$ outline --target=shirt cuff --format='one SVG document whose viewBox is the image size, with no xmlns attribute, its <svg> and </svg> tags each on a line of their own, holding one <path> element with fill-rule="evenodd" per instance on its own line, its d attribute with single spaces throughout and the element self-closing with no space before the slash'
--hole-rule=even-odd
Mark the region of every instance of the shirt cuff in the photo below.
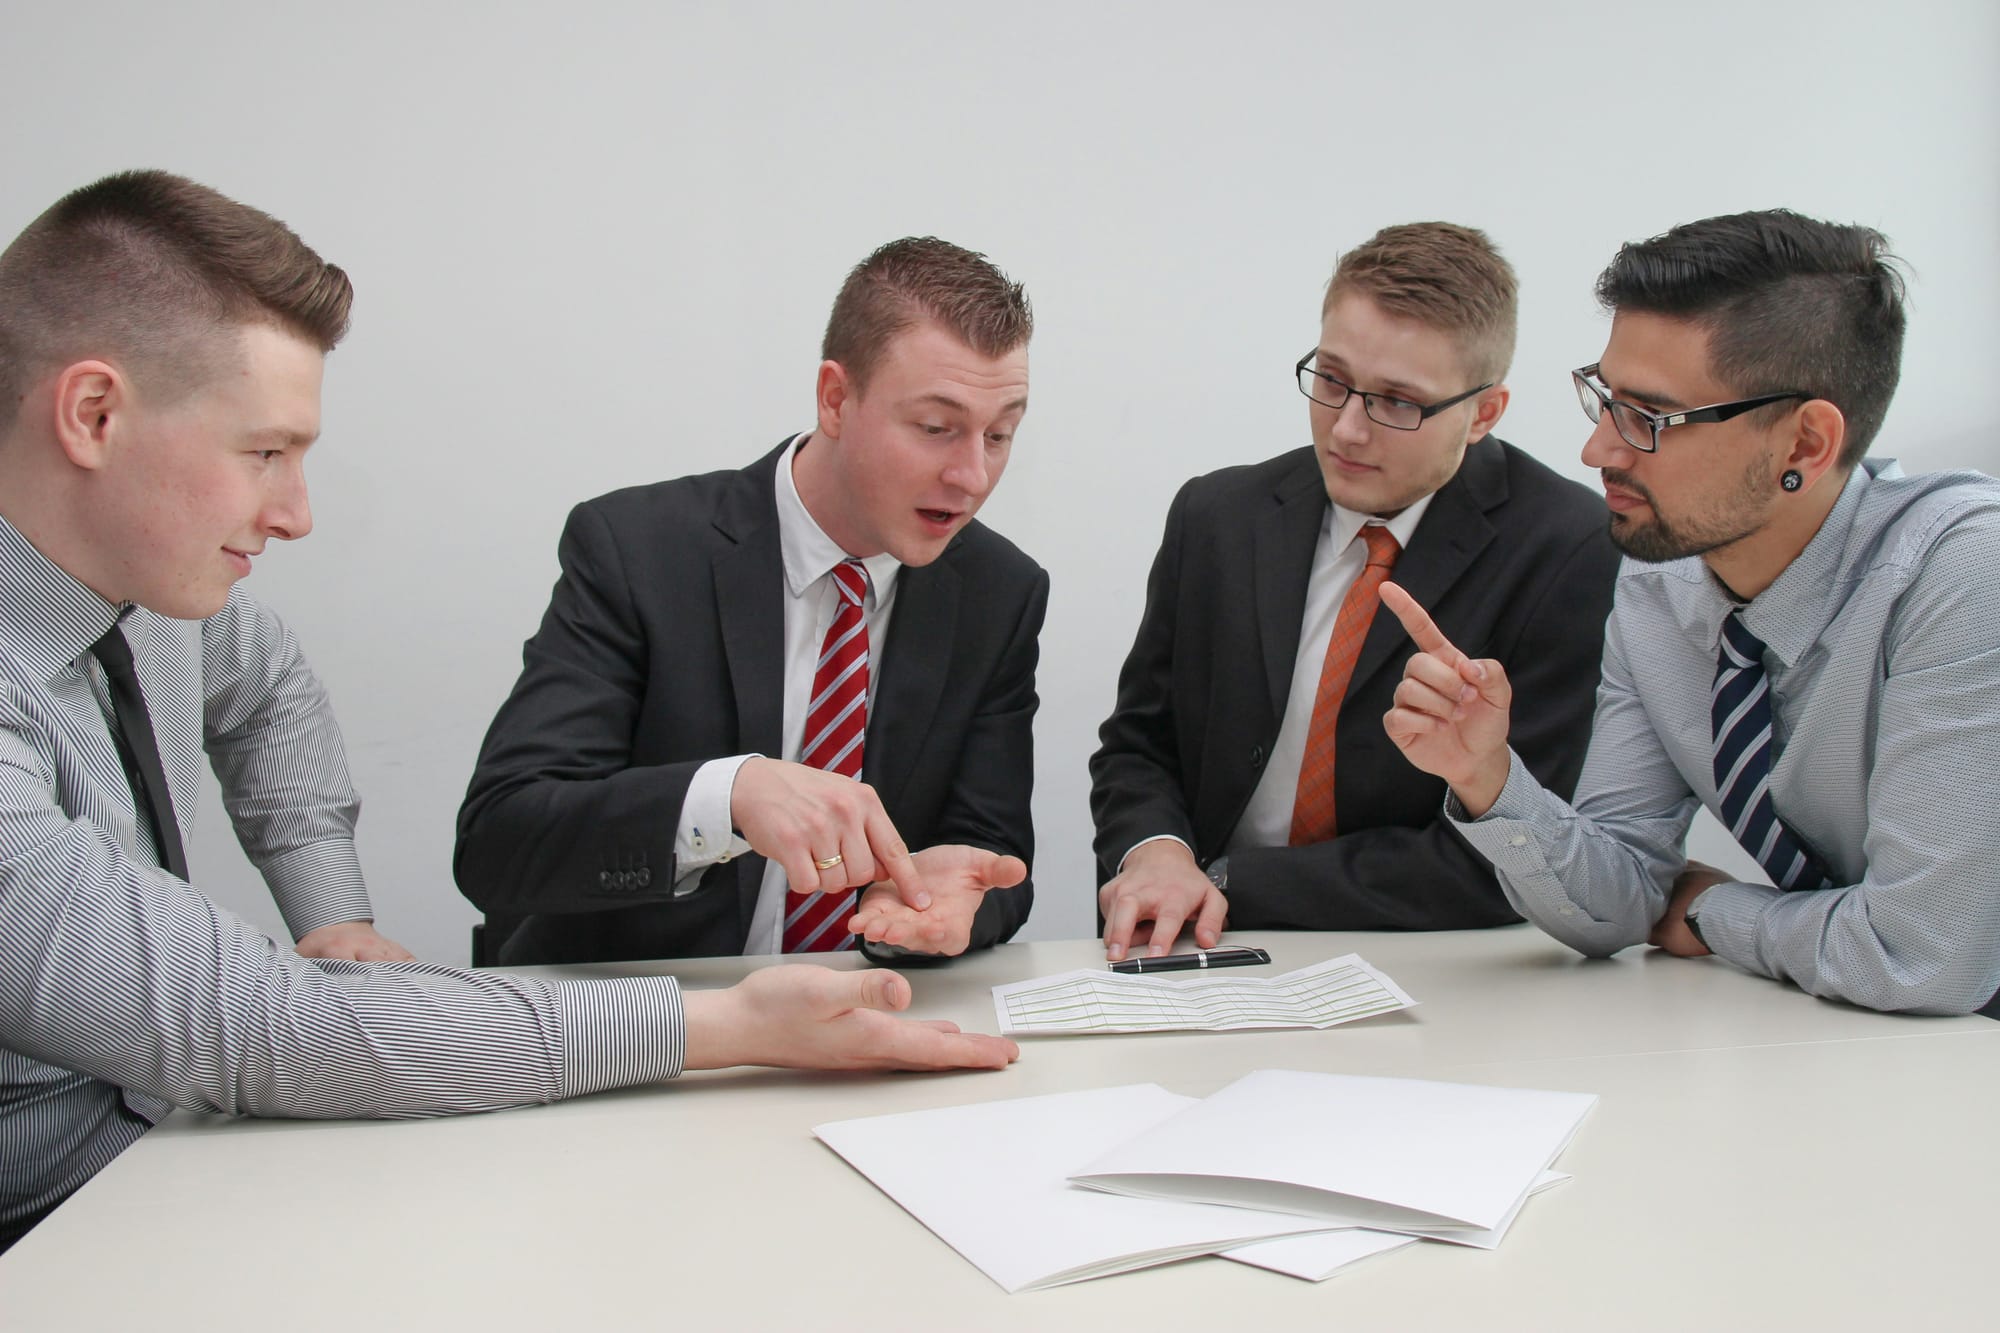
<svg viewBox="0 0 2000 1333">
<path fill-rule="evenodd" d="M 1773 975 L 1773 970 L 1761 960 L 1757 942 L 1758 922 L 1773 902 L 1782 896 L 1782 891 L 1770 886 L 1731 881 L 1716 884 L 1700 893 L 1689 906 L 1687 913 L 1700 919 L 1700 937 L 1711 953 L 1749 971 L 1763 975 Z"/>
<path fill-rule="evenodd" d="M 1494 867 L 1517 910 L 1562 939 L 1591 920 L 1575 903 L 1547 860 L 1548 846 L 1554 830 L 1549 821 L 1551 797 L 1528 770 L 1519 755 L 1509 750 L 1509 776 L 1491 807 L 1476 819 L 1469 818 L 1455 794 L 1448 789 L 1443 810 L 1459 834 Z"/>
<path fill-rule="evenodd" d="M 266 860 L 259 869 L 295 941 L 321 926 L 373 919 L 373 911 L 353 841 L 345 837 L 306 844 Z"/>
<path fill-rule="evenodd" d="M 1128 849 L 1118 864 L 1118 873 L 1123 873 L 1126 862 L 1134 851 L 1150 843 L 1165 840 L 1175 841 L 1188 850 L 1191 857 L 1195 856 L 1192 847 L 1184 840 L 1175 835 L 1169 834 L 1160 834 L 1142 840 Z"/>
<path fill-rule="evenodd" d="M 740 766 L 755 755 L 743 755 L 708 761 L 696 771 L 684 796 L 675 843 L 677 877 L 674 888 L 677 897 L 694 891 L 702 872 L 712 865 L 724 863 L 753 849 L 734 832 L 732 814 L 733 784 Z"/>
<path fill-rule="evenodd" d="M 677 1077 L 682 1071 L 685 1049 L 685 1024 L 680 988 L 672 977 L 634 977 L 602 980 L 547 983 L 560 1029 L 562 1064 L 561 1096 L 565 1098 Z"/>
</svg>

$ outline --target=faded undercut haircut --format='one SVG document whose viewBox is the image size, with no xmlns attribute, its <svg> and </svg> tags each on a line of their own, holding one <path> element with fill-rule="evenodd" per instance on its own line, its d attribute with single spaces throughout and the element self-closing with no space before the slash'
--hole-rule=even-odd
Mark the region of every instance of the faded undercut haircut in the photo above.
<svg viewBox="0 0 2000 1333">
<path fill-rule="evenodd" d="M 932 236 L 895 240 L 877 249 L 849 273 L 833 305 L 822 343 L 822 359 L 840 363 L 861 392 L 891 343 L 899 335 L 923 319 L 936 322 L 981 356 L 998 357 L 1025 345 L 1032 338 L 1033 318 L 1026 292 L 984 256 Z"/>
<path fill-rule="evenodd" d="M 202 185 L 165 171 L 143 170 L 112 175 L 65 196 L 33 222 L 0 255 L 0 433 L 12 428 L 25 394 L 39 377 L 80 360 L 99 358 L 119 365 L 145 391 L 167 403 L 185 396 L 234 363 L 234 330 L 254 323 L 270 323 L 330 352 L 347 330 L 353 290 L 343 270 L 323 260 L 280 221 Z"/>
<path fill-rule="evenodd" d="M 1415 321 L 1449 335 L 1459 346 L 1466 370 L 1475 382 L 1500 383 L 1510 367 L 1517 331 L 1518 283 L 1513 269 L 1481 230 L 1445 222 L 1423 222 L 1391 225 L 1340 257 L 1323 301 L 1322 318 L 1340 298 L 1354 293 L 1370 298 L 1387 314 Z"/>
<path fill-rule="evenodd" d="M 1822 222 L 1783 208 L 1719 216 L 1675 227 L 1661 236 L 1624 245 L 1597 281 L 1597 297 L 1607 312 L 1636 311 L 1689 321 L 1706 332 L 1712 374 L 1745 397 L 1798 392 L 1833 403 L 1847 421 L 1838 466 L 1849 470 L 1862 458 L 1879 430 L 1897 385 L 1905 326 L 1905 279 L 1884 235 L 1870 227 Z M 1774 415 L 1796 409 L 1795 401 L 1760 410 Z"/>
</svg>

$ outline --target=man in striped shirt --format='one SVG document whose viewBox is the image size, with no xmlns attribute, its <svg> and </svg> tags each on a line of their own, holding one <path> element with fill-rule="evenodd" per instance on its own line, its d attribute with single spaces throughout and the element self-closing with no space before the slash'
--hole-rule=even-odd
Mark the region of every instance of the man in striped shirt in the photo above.
<svg viewBox="0 0 2000 1333">
<path fill-rule="evenodd" d="M 177 176 L 142 171 L 109 178 L 62 199 L 0 254 L 0 1248 L 11 1242 L 175 1106 L 274 1116 L 418 1116 L 540 1102 L 737 1063 L 816 1067 L 1001 1067 L 1017 1054 L 1011 1042 L 890 1018 L 910 1001 L 907 982 L 893 974 L 771 968 L 731 990 L 682 995 L 671 977 L 557 983 L 424 966 L 376 934 L 352 839 L 357 806 L 327 698 L 282 622 L 236 587 L 268 540 L 304 537 L 311 525 L 301 461 L 317 434 L 322 360 L 347 327 L 350 284 L 277 221 Z M 182 827 L 194 810 L 204 749 L 246 849 L 266 879 L 301 947 L 285 950 L 186 883 Z"/>
</svg>

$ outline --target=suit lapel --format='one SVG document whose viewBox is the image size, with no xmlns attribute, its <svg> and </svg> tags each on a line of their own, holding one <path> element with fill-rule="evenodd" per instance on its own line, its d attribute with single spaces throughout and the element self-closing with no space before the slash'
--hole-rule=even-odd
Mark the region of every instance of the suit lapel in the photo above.
<svg viewBox="0 0 2000 1333">
<path fill-rule="evenodd" d="M 728 675 L 736 707 L 739 752 L 783 758 L 784 576 L 774 494 L 775 468 L 792 443 L 788 443 L 739 474 L 737 482 L 716 506 L 714 525 L 722 537 L 712 563 L 712 577 Z M 735 862 L 739 939 L 748 937 L 760 889 L 765 858 L 747 855 Z"/>
<path fill-rule="evenodd" d="M 744 751 L 781 757 L 784 647 L 784 578 L 773 487 L 781 449 L 741 472 L 741 481 L 717 506 L 714 524 L 726 539 L 713 561 L 712 571 L 728 671 L 737 709 L 739 741 Z"/>
<path fill-rule="evenodd" d="M 878 674 L 867 730 L 864 775 L 890 810 L 896 809 L 947 682 L 961 591 L 961 577 L 955 566 L 954 551 L 926 567 L 903 567 L 896 577 L 894 610 L 886 643 L 870 664 Z"/>
<path fill-rule="evenodd" d="M 1285 475 L 1274 490 L 1272 508 L 1255 520 L 1253 582 L 1256 614 L 1272 720 L 1282 717 L 1289 696 L 1315 548 L 1329 504 L 1313 451 L 1302 451 L 1301 466 Z"/>
<path fill-rule="evenodd" d="M 1391 578 L 1428 611 L 1458 582 L 1496 535 L 1484 512 L 1506 498 L 1504 462 L 1498 443 L 1489 438 L 1469 448 L 1457 474 L 1435 493 L 1409 544 L 1396 563 Z M 1346 691 L 1352 697 L 1370 677 L 1393 659 L 1401 660 L 1413 645 L 1395 615 L 1378 608 Z"/>
</svg>

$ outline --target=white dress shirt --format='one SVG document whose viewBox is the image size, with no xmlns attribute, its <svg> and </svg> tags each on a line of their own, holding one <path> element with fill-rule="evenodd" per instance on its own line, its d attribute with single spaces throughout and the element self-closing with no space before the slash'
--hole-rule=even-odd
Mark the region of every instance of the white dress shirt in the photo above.
<svg viewBox="0 0 2000 1333">
<path fill-rule="evenodd" d="M 1401 548 L 1406 547 L 1433 497 L 1425 495 L 1388 520 L 1329 504 L 1315 547 L 1297 654 L 1279 732 L 1255 790 L 1224 849 L 1226 854 L 1245 849 L 1288 845 L 1299 777 L 1325 656 L 1342 603 L 1366 566 L 1367 544 L 1356 540 L 1365 525 L 1385 526 Z M 1161 835 L 1138 842 L 1135 847 L 1173 835 Z"/>
<path fill-rule="evenodd" d="M 810 433 L 799 435 L 776 472 L 775 495 L 785 582 L 784 615 L 785 644 L 781 759 L 797 763 L 801 754 L 811 689 L 824 637 L 838 608 L 839 594 L 831 571 L 850 557 L 820 526 L 802 502 L 791 470 L 798 454 L 812 442 Z M 731 798 L 736 771 L 751 754 L 708 761 L 695 773 L 682 806 L 676 841 L 678 895 L 695 891 L 702 871 L 752 850 L 732 829 Z M 870 580 L 864 603 L 869 640 L 869 706 L 872 712 L 883 644 L 887 638 L 900 562 L 885 552 L 861 560 Z M 745 955 L 780 953 L 787 877 L 776 860 L 767 862 L 744 948 Z"/>
</svg>

